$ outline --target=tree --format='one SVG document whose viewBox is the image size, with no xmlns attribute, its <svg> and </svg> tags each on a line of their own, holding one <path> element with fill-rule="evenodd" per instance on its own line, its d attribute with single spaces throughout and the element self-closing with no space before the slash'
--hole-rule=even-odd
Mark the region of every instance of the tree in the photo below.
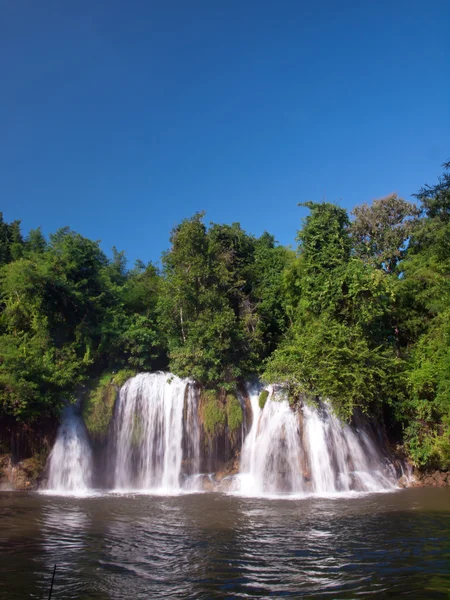
<svg viewBox="0 0 450 600">
<path fill-rule="evenodd" d="M 203 214 L 199 213 L 184 221 L 173 230 L 171 237 L 172 248 L 163 256 L 163 280 L 160 301 L 160 321 L 162 330 L 166 332 L 171 368 L 178 375 L 195 377 L 206 386 L 234 387 L 238 379 L 259 369 L 264 358 L 274 347 L 275 340 L 283 328 L 281 298 L 273 297 L 280 288 L 285 252 L 275 249 L 273 238 L 266 234 L 259 240 L 249 235 L 236 223 L 229 225 L 211 224 L 208 230 L 203 223 Z"/>
<path fill-rule="evenodd" d="M 307 202 L 298 205 L 309 208 L 311 212 L 304 221 L 303 226 L 297 234 L 298 250 L 300 256 L 301 300 L 306 303 L 304 307 L 318 314 L 333 303 L 340 290 L 336 280 L 336 270 L 340 268 L 347 263 L 350 257 L 350 239 L 348 233 L 349 218 L 345 210 L 335 205 L 328 203 L 321 203 Z"/>
<path fill-rule="evenodd" d="M 356 207 L 352 212 L 354 219 L 351 224 L 350 231 L 356 255 L 360 257 L 365 261 L 379 268 L 383 268 L 387 273 L 393 273 L 399 261 L 404 258 L 407 247 L 407 242 L 411 234 L 420 211 L 415 205 L 404 200 L 393 194 L 381 199 L 373 201 L 372 205 L 364 204 Z"/>
<path fill-rule="evenodd" d="M 40 227 L 30 230 L 25 242 L 26 249 L 28 253 L 36 253 L 40 254 L 44 252 L 47 248 L 47 242 L 42 232 Z"/>
<path fill-rule="evenodd" d="M 283 340 L 268 361 L 264 378 L 269 381 L 286 382 L 294 395 L 321 396 L 328 399 L 339 416 L 349 419 L 357 408 L 364 410 L 373 409 L 380 405 L 382 397 L 388 403 L 398 394 L 395 382 L 400 366 L 392 347 L 393 337 L 389 322 L 389 312 L 393 298 L 393 286 L 385 273 L 363 263 L 362 259 L 352 256 L 348 231 L 348 218 L 344 210 L 328 203 L 320 204 L 308 203 L 311 212 L 298 234 L 299 246 L 299 260 L 294 269 L 289 268 L 290 296 L 298 295 L 292 323 Z"/>
<path fill-rule="evenodd" d="M 3 221 L 3 213 L 0 212 L 0 266 L 8 263 L 19 258 L 22 255 L 24 243 L 20 228 L 20 221 L 16 220 L 9 224 Z"/>
<path fill-rule="evenodd" d="M 426 185 L 414 196 L 421 202 L 422 208 L 427 217 L 431 219 L 438 219 L 447 223 L 450 219 L 450 160 L 442 164 L 444 170 L 443 174 L 439 177 L 438 183 L 434 185 Z"/>
<path fill-rule="evenodd" d="M 397 282 L 401 308 L 401 321 L 407 369 L 408 394 L 398 416 L 405 426 L 405 440 L 410 456 L 417 465 L 445 468 L 450 467 L 450 382 L 449 378 L 450 358 L 450 229 L 449 211 L 450 207 L 450 175 L 445 171 L 436 186 L 424 186 L 417 196 L 421 202 L 422 216 L 413 231 L 405 260 L 402 264 L 402 278 Z M 450 163 L 445 163 L 443 168 L 448 171 Z"/>
</svg>

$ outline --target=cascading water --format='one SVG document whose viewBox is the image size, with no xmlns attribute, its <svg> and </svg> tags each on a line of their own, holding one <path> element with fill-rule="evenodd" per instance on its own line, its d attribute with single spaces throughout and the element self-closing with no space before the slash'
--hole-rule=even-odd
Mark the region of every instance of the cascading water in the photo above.
<svg viewBox="0 0 450 600">
<path fill-rule="evenodd" d="M 68 492 L 83 493 L 91 487 L 92 479 L 92 454 L 85 426 L 81 417 L 76 412 L 73 406 L 68 406 L 64 410 L 61 424 L 58 431 L 55 444 L 49 457 L 48 470 L 48 489 L 60 493 Z"/>
<path fill-rule="evenodd" d="M 104 449 L 108 451 L 108 461 L 104 461 L 104 454 L 98 452 L 97 460 L 108 466 L 110 485 L 115 490 L 150 490 L 166 493 L 188 490 L 216 489 L 221 490 L 237 489 L 248 495 L 277 494 L 320 494 L 354 491 L 380 491 L 395 487 L 397 477 L 392 463 L 381 453 L 379 444 L 371 434 L 371 430 L 364 421 L 357 421 L 357 428 L 341 423 L 332 412 L 327 403 L 307 404 L 293 411 L 281 386 L 270 386 L 268 398 L 262 410 L 259 405 L 260 385 L 250 389 L 249 394 L 252 416 L 251 426 L 242 445 L 240 475 L 216 479 L 213 473 L 201 475 L 201 468 L 211 462 L 210 471 L 222 470 L 227 454 L 227 431 L 220 431 L 220 437 L 209 437 L 202 428 L 200 417 L 200 387 L 191 380 L 179 378 L 169 373 L 144 374 L 129 379 L 118 393 L 108 444 Z M 84 492 L 92 486 L 92 454 L 85 426 L 73 406 L 65 409 L 55 445 L 49 458 L 48 487 L 57 492 Z M 208 445 L 220 441 L 220 452 L 212 462 L 207 450 Z M 246 423 L 245 399 L 241 398 Z M 247 431 L 246 424 L 242 430 L 242 439 Z"/>
<path fill-rule="evenodd" d="M 339 421 L 326 403 L 321 403 L 319 407 L 303 406 L 305 436 L 310 464 L 311 488 L 317 493 L 355 490 L 366 491 L 379 491 L 392 488 L 395 484 L 395 471 L 388 461 L 384 464 L 382 458 L 366 431 L 359 429 L 354 430 L 350 426 Z"/>
<path fill-rule="evenodd" d="M 296 414 L 290 407 L 282 391 L 270 386 L 269 395 L 263 410 L 259 406 L 259 390 L 250 389 L 250 400 L 253 416 L 252 426 L 243 446 L 239 483 L 240 491 L 246 494 L 258 495 L 262 493 L 333 493 L 352 490 L 365 491 L 380 491 L 395 488 L 395 470 L 387 459 L 383 460 L 367 432 L 362 429 L 356 431 L 347 425 L 343 425 L 332 413 L 326 402 L 315 406 L 304 405 Z"/>
<path fill-rule="evenodd" d="M 115 454 L 114 489 L 156 489 L 169 491 L 180 490 L 180 484 L 183 448 L 183 418 L 186 391 L 189 381 L 164 373 L 140 374 L 127 381 L 122 388 L 115 408 L 113 449 Z M 187 401 L 187 422 L 193 426 L 188 429 L 194 434 L 186 445 L 190 450 L 194 470 L 199 461 L 199 444 L 196 440 L 197 431 L 195 425 L 197 418 L 193 413 L 196 409 L 194 393 L 189 390 Z"/>
<path fill-rule="evenodd" d="M 259 405 L 259 393 L 251 389 L 250 400 L 253 417 L 251 428 L 244 443 L 242 453 L 240 482 L 241 490 L 245 493 L 258 495 L 264 493 L 276 493 L 284 490 L 294 492 L 302 491 L 302 479 L 300 470 L 302 451 L 299 441 L 299 425 L 296 417 L 286 400 L 272 401 L 269 397 L 262 411 Z M 271 387 L 270 394 L 274 393 Z"/>
</svg>

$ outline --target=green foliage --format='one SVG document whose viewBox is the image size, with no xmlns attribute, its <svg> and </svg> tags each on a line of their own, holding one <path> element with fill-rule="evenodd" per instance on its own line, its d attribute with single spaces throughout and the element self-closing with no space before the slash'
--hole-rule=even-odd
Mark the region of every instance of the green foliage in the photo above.
<svg viewBox="0 0 450 600">
<path fill-rule="evenodd" d="M 111 383 L 120 389 L 126 382 L 129 379 L 135 376 L 136 372 L 133 370 L 127 369 L 123 369 L 113 374 L 111 379 Z"/>
<path fill-rule="evenodd" d="M 391 351 L 382 347 L 370 347 L 369 342 L 359 326 L 350 327 L 324 315 L 308 323 L 299 331 L 294 331 L 288 341 L 277 350 L 268 365 L 265 377 L 268 381 L 286 382 L 292 395 L 305 394 L 309 396 L 317 395 L 329 399 L 335 412 L 343 419 L 350 419 L 356 408 L 366 411 L 382 401 L 390 402 L 398 395 L 397 386 L 401 378 L 400 365 Z"/>
<path fill-rule="evenodd" d="M 405 401 L 400 405 L 398 417 L 404 426 L 404 441 L 410 457 L 416 465 L 437 468 L 449 468 L 450 462 L 450 240 L 450 162 L 443 165 L 446 170 L 436 186 L 426 186 L 416 195 L 422 204 L 423 218 L 419 220 L 412 234 L 406 258 L 401 264 L 402 276 L 398 282 L 398 294 L 400 301 L 400 313 L 398 326 L 406 360 L 408 391 Z"/>
<path fill-rule="evenodd" d="M 1 222 L 0 229 L 5 234 L 4 263 L 0 270 L 1 311 L 0 316 L 0 412 L 12 415 L 21 420 L 30 420 L 46 414 L 58 414 L 63 400 L 74 398 L 79 385 L 108 368 L 150 369 L 160 365 L 159 360 L 165 356 L 161 341 L 162 337 L 157 331 L 156 298 L 159 275 L 151 265 L 124 273 L 123 255 L 116 251 L 112 262 L 108 261 L 96 242 L 92 242 L 67 228 L 61 229 L 46 242 L 39 230 L 31 231 L 25 242 L 21 242 L 20 230 Z M 23 251 L 15 253 L 13 244 L 22 244 Z"/>
<path fill-rule="evenodd" d="M 263 410 L 269 396 L 269 392 L 268 390 L 264 390 L 260 393 L 259 398 L 259 407 Z"/>
<path fill-rule="evenodd" d="M 243 420 L 243 414 L 241 405 L 238 399 L 233 394 L 228 394 L 226 398 L 226 410 L 227 424 L 230 431 L 233 432 L 237 430 L 241 427 Z"/>
<path fill-rule="evenodd" d="M 355 208 L 351 213 L 355 218 L 351 225 L 351 232 L 355 253 L 363 259 L 379 268 L 384 268 L 387 272 L 392 273 L 401 259 L 405 257 L 407 250 L 405 245 L 413 230 L 420 211 L 415 205 L 404 200 L 394 194 L 374 201 L 371 206 L 364 204 Z"/>
<path fill-rule="evenodd" d="M 246 234 L 236 222 L 230 226 L 212 224 L 208 230 L 203 222 L 203 214 L 199 213 L 192 218 L 183 221 L 171 234 L 171 249 L 163 257 L 163 282 L 159 306 L 161 327 L 166 333 L 170 369 L 179 376 L 192 376 L 204 385 L 233 390 L 237 379 L 258 370 L 264 357 L 273 349 L 284 328 L 285 319 L 279 294 L 286 253 L 275 248 L 273 238 L 265 233 L 260 240 Z"/>
<path fill-rule="evenodd" d="M 205 431 L 209 436 L 221 430 L 225 426 L 227 417 L 226 411 L 224 406 L 217 396 L 217 392 L 210 390 L 205 390 L 202 395 L 201 410 L 202 423 Z"/>
<path fill-rule="evenodd" d="M 431 186 L 426 184 L 415 196 L 421 201 L 422 210 L 430 220 L 437 220 L 443 223 L 448 223 L 450 220 L 450 160 L 443 164 L 444 171 L 437 184 Z"/>
<path fill-rule="evenodd" d="M 0 266 L 18 259 L 22 256 L 24 249 L 24 243 L 20 229 L 20 221 L 15 221 L 9 224 L 4 222 L 3 217 L 3 213 L 0 212 Z"/>
<path fill-rule="evenodd" d="M 289 273 L 290 296 L 297 298 L 290 329 L 267 363 L 264 377 L 267 382 L 285 382 L 293 399 L 300 394 L 311 396 L 318 395 L 329 399 L 336 413 L 344 419 L 349 419 L 355 409 L 367 410 L 382 402 L 390 402 L 400 395 L 399 385 L 401 368 L 392 346 L 394 338 L 390 318 L 394 297 L 394 286 L 383 272 L 364 264 L 362 260 L 351 256 L 347 216 L 344 210 L 328 203 L 322 204 L 306 203 L 311 212 L 298 236 L 300 242 L 298 262 Z"/>
<path fill-rule="evenodd" d="M 390 416 L 392 429 L 404 428 L 402 441 L 413 463 L 424 468 L 449 468 L 450 458 L 450 162 L 436 185 L 424 187 L 417 195 L 419 208 L 394 195 L 354 208 L 351 221 L 345 209 L 330 203 L 303 203 L 310 211 L 297 235 L 297 252 L 278 245 L 267 231 L 258 238 L 246 233 L 238 223 L 205 225 L 203 212 L 183 221 L 171 231 L 170 248 L 163 256 L 161 273 L 153 264 L 138 263 L 128 270 L 124 253 L 114 247 L 108 259 L 98 244 L 65 227 L 46 239 L 38 228 L 23 238 L 19 221 L 5 223 L 0 213 L 0 413 L 24 422 L 59 413 L 63 400 L 73 400 L 90 381 L 98 381 L 84 402 L 84 416 L 92 436 L 103 437 L 108 429 L 117 390 L 134 372 L 170 368 L 176 375 L 193 377 L 207 390 L 202 394 L 201 411 L 205 431 L 210 436 L 226 427 L 236 432 L 242 423 L 242 408 L 233 393 L 237 383 L 252 374 L 261 374 L 266 382 L 284 383 L 289 400 L 327 397 L 338 415 L 349 420 L 356 409 Z M 133 429 L 134 444 L 141 442 L 141 426 L 137 421 Z M 259 401 L 262 408 L 269 393 L 263 391 Z"/>
<path fill-rule="evenodd" d="M 101 376 L 95 386 L 90 387 L 83 401 L 83 417 L 88 430 L 93 437 L 102 438 L 106 436 L 113 414 L 114 406 L 117 394 L 125 382 L 131 377 L 135 375 L 135 371 L 126 370 L 122 370 L 115 373 L 106 373 Z"/>
</svg>

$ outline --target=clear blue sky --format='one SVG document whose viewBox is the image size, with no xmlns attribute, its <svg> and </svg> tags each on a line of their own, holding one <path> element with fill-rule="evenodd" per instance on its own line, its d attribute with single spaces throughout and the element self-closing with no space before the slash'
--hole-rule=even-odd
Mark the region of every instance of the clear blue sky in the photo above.
<svg viewBox="0 0 450 600">
<path fill-rule="evenodd" d="M 206 222 L 240 222 L 246 230 L 257 235 L 268 229 L 283 244 L 292 244 L 304 210 L 296 206 L 299 201 L 328 199 L 348 208 L 394 191 L 407 198 L 425 182 L 435 182 L 443 161 L 450 158 L 450 5 L 449 0 L 322 0 L 229 0 L 223 3 L 215 0 L 76 0 L 0 0 L 0 207 L 7 221 L 21 218 L 24 231 L 40 225 L 46 234 L 66 225 L 93 239 L 100 239 L 106 252 L 114 245 L 125 250 L 129 259 L 158 260 L 174 224 L 200 210 L 207 210 Z"/>
</svg>

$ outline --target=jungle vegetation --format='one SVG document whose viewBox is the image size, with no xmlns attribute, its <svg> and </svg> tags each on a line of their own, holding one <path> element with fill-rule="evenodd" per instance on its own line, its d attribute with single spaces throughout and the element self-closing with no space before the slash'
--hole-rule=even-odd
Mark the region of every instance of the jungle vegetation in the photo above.
<svg viewBox="0 0 450 600">
<path fill-rule="evenodd" d="M 99 245 L 66 227 L 46 238 L 38 227 L 23 237 L 19 220 L 7 224 L 0 215 L 0 416 L 27 423 L 59 412 L 63 401 L 73 399 L 83 385 L 94 389 L 88 409 L 95 416 L 98 381 L 117 386 L 113 374 L 166 369 L 180 376 L 194 377 L 204 388 L 209 404 L 216 402 L 207 390 L 218 390 L 232 398 L 237 384 L 255 373 L 268 382 L 281 382 L 288 386 L 290 397 L 327 397 L 340 418 L 350 419 L 355 409 L 379 416 L 398 437 L 414 464 L 422 467 L 450 468 L 450 163 L 446 163 L 437 184 L 423 186 L 413 204 L 393 195 L 357 207 L 349 214 L 341 206 L 326 202 L 304 202 L 310 212 L 299 227 L 296 250 L 276 244 L 274 236 L 266 232 L 259 237 L 247 234 L 238 223 L 206 225 L 204 212 L 184 220 L 170 233 L 170 248 L 162 256 L 161 267 L 139 261 L 129 270 L 124 253 L 113 248 L 111 257 L 106 256 Z M 227 419 L 236 427 L 240 426 L 231 405 Z"/>
</svg>

